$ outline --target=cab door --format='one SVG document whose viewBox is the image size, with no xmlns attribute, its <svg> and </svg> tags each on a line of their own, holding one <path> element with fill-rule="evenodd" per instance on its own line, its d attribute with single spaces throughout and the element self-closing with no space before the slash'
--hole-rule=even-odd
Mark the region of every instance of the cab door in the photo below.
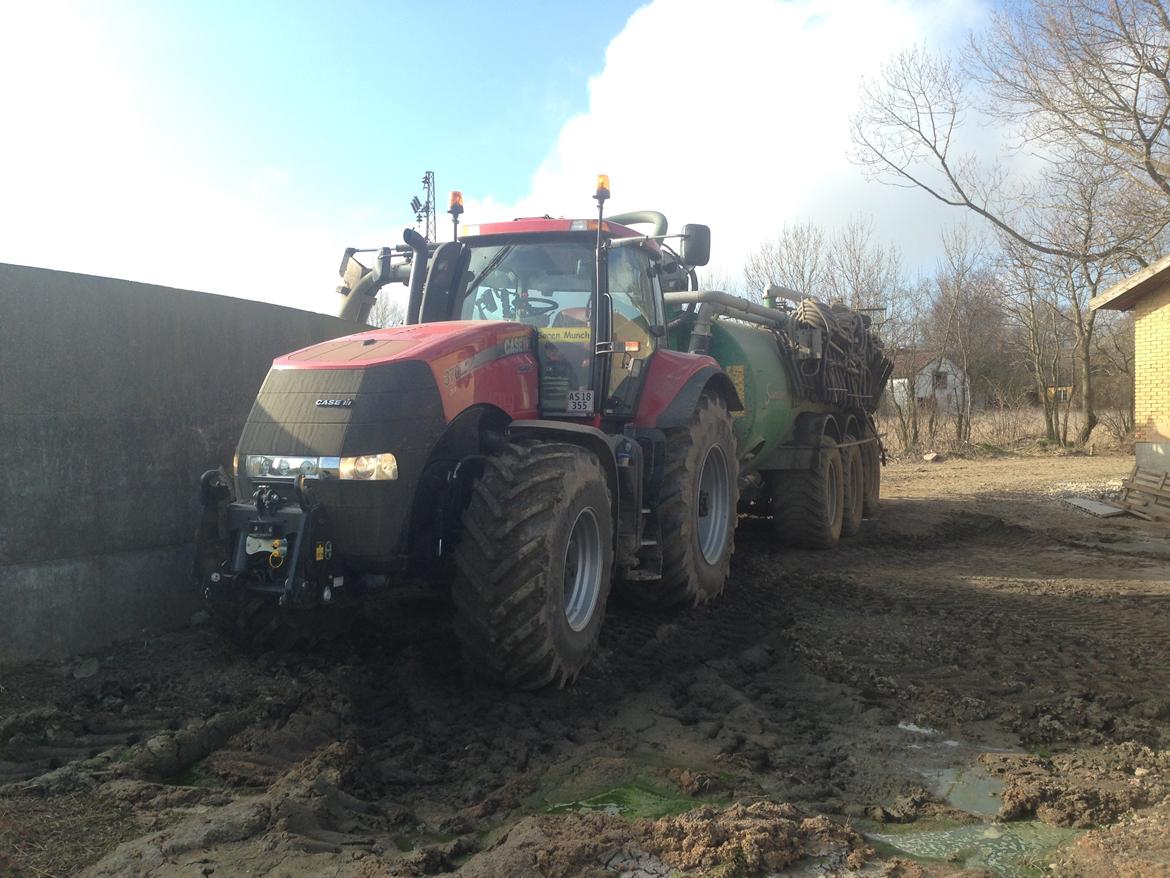
<svg viewBox="0 0 1170 878">
<path fill-rule="evenodd" d="M 610 356 L 609 393 L 605 407 L 606 414 L 632 418 L 649 359 L 655 350 L 656 340 L 649 327 L 661 324 L 661 315 L 657 314 L 658 300 L 650 255 L 643 246 L 627 246 L 613 249 L 608 254 L 608 289 L 613 305 L 613 316 L 611 332 L 613 352 Z"/>
</svg>

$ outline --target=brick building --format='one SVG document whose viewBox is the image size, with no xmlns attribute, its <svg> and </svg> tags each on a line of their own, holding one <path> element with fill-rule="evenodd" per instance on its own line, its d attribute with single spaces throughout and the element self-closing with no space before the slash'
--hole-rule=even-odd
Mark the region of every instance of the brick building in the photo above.
<svg viewBox="0 0 1170 878">
<path fill-rule="evenodd" d="M 1133 312 L 1135 320 L 1135 381 L 1134 396 L 1137 464 L 1145 468 L 1170 472 L 1170 254 L 1117 284 L 1089 302 L 1092 309 L 1107 309 Z"/>
</svg>

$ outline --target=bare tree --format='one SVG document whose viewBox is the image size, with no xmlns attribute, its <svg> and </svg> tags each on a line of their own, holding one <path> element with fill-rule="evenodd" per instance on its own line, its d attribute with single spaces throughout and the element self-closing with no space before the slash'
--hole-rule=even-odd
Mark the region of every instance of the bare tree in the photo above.
<svg viewBox="0 0 1170 878">
<path fill-rule="evenodd" d="M 1002 249 L 999 259 L 1001 302 L 1004 312 L 1018 329 L 1008 337 L 1015 340 L 1019 358 L 1031 379 L 1033 392 L 1044 414 L 1045 438 L 1053 443 L 1059 440 L 1059 425 L 1054 398 L 1049 395 L 1049 388 L 1056 386 L 1057 380 L 1052 368 L 1054 350 L 1056 363 L 1060 362 L 1058 340 L 1049 333 L 1047 321 L 1051 316 L 1044 286 L 1045 277 L 1038 264 L 1039 255 L 1027 248 L 1016 244 Z"/>
<path fill-rule="evenodd" d="M 971 68 L 987 86 L 1001 116 L 1020 122 L 1028 136 L 1040 145 L 1062 151 L 1074 144 L 1081 153 L 1091 154 L 1098 166 L 1121 169 L 1145 191 L 1146 197 L 1160 203 L 1162 214 L 1170 200 L 1170 35 L 1170 16 L 1160 0 L 1046 0 L 1013 8 L 1011 13 L 995 13 L 989 38 L 971 42 Z"/>
<path fill-rule="evenodd" d="M 730 272 L 720 269 L 705 269 L 699 273 L 700 288 L 706 290 L 717 290 L 741 296 L 743 284 L 741 280 L 732 276 Z"/>
<path fill-rule="evenodd" d="M 1018 270 L 1026 262 L 1027 284 L 1014 312 L 1024 319 L 1035 380 L 1062 367 L 1062 338 L 1072 335 L 1071 355 L 1084 414 L 1076 441 L 1085 443 L 1098 419 L 1093 404 L 1094 316 L 1087 301 L 1116 278 L 1149 260 L 1165 242 L 1170 216 L 1170 16 L 1158 0 L 1039 0 L 1011 6 L 994 17 L 990 35 L 972 42 L 967 55 L 957 63 L 918 48 L 895 57 L 862 91 L 863 105 L 852 121 L 856 160 L 877 180 L 922 190 L 943 203 L 972 211 L 996 229 Z M 981 164 L 958 141 L 965 122 L 976 112 L 1013 126 L 1040 169 L 1025 179 L 1012 179 L 1003 163 Z M 1046 427 L 1051 437 L 1055 429 L 1045 387 Z M 1067 410 L 1059 434 L 1066 437 Z"/>
<path fill-rule="evenodd" d="M 962 375 L 954 397 L 955 409 L 952 413 L 956 443 L 965 444 L 971 440 L 972 381 L 983 352 L 997 345 L 1002 323 L 992 309 L 987 307 L 992 280 L 985 268 L 986 246 L 967 226 L 958 226 L 942 233 L 943 257 L 938 267 L 934 281 L 936 289 L 932 309 L 932 327 L 927 331 L 933 338 L 940 367 L 945 359 L 957 363 Z M 930 431 L 933 436 L 936 413 L 932 408 Z"/>
<path fill-rule="evenodd" d="M 901 255 L 896 246 L 876 240 L 872 218 L 856 216 L 832 236 L 824 274 L 824 287 L 829 298 L 842 302 L 856 309 L 872 311 L 879 322 L 882 311 L 888 308 L 897 288 L 904 282 Z"/>
<path fill-rule="evenodd" d="M 1134 319 L 1132 313 L 1107 312 L 1101 314 L 1095 338 L 1094 362 L 1098 380 L 1096 386 L 1105 392 L 1097 398 L 1101 406 L 1101 421 L 1117 443 L 1121 444 L 1131 439 L 1135 425 L 1134 410 L 1134 364 L 1135 358 Z"/>
<path fill-rule="evenodd" d="M 388 327 L 402 325 L 405 321 L 405 310 L 401 303 L 384 288 L 377 297 L 368 317 L 369 325 L 377 327 Z"/>
<path fill-rule="evenodd" d="M 1078 139 L 1060 139 L 1058 126 L 1030 130 L 1023 120 L 1045 115 L 1043 107 L 1055 100 L 1037 90 L 1010 89 L 1001 80 L 988 83 L 986 92 L 974 93 L 970 78 L 949 59 L 915 48 L 897 56 L 884 66 L 879 77 L 862 85 L 861 107 L 852 119 L 853 157 L 872 178 L 897 186 L 919 188 L 942 203 L 972 211 L 1012 241 L 1044 255 L 1091 261 L 1112 260 L 1142 264 L 1151 243 L 1164 232 L 1170 219 L 1165 196 L 1153 199 L 1135 181 L 1132 164 L 1103 160 L 1102 152 L 1088 153 Z M 981 113 L 1019 127 L 1042 169 L 1026 180 L 1012 179 L 1002 161 L 986 166 L 962 148 L 959 136 L 970 115 Z M 1072 241 L 1051 232 L 1060 227 L 1065 207 L 1057 196 L 1069 179 L 1087 170 L 1105 169 L 1098 179 L 1118 207 L 1108 223 L 1096 223 L 1090 239 Z M 975 55 L 974 65 L 1009 64 L 1006 56 Z M 1065 3 L 1082 5 L 1074 0 L 1046 0 L 1036 8 Z M 1017 68 L 1025 68 L 1029 62 L 1023 57 L 1014 59 Z M 1011 19 L 1001 18 L 999 27 L 1012 28 Z M 1000 53 L 1010 52 L 1010 42 L 995 49 Z M 1170 95 L 1161 111 L 1170 115 Z"/>
<path fill-rule="evenodd" d="M 776 236 L 766 239 L 748 255 L 743 272 L 748 291 L 757 296 L 773 284 L 787 287 L 807 296 L 824 297 L 825 275 L 828 260 L 826 235 L 820 227 L 810 222 L 784 226 Z"/>
</svg>

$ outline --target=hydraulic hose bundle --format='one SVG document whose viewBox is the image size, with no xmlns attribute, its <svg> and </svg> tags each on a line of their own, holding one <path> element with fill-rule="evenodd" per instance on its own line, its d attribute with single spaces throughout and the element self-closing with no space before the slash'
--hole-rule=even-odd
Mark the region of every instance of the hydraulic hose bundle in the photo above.
<svg viewBox="0 0 1170 878">
<path fill-rule="evenodd" d="M 791 364 L 798 396 L 817 402 L 873 412 L 894 365 L 885 355 L 881 343 L 871 331 L 869 318 L 839 303 L 830 304 L 806 297 L 797 304 L 785 326 L 777 332 L 781 351 Z"/>
</svg>

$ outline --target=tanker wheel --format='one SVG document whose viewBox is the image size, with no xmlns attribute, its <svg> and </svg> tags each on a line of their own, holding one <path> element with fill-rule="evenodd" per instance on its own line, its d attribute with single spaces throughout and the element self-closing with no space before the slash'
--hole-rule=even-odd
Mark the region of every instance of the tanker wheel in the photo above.
<svg viewBox="0 0 1170 878">
<path fill-rule="evenodd" d="M 808 470 L 787 470 L 775 472 L 773 480 L 772 501 L 773 523 L 781 539 L 788 544 L 804 548 L 825 549 L 835 546 L 841 536 L 845 501 L 845 472 L 840 448 L 830 437 L 823 437 L 816 468 Z"/>
<path fill-rule="evenodd" d="M 878 517 L 880 506 L 881 464 L 881 450 L 876 434 L 868 429 L 863 438 L 870 440 L 859 446 L 861 450 L 864 473 L 863 514 L 864 518 L 874 518 Z"/>
<path fill-rule="evenodd" d="M 571 682 L 587 663 L 596 647 L 611 583 L 614 529 L 610 492 L 597 457 L 574 445 L 514 441 L 486 459 L 483 475 L 475 482 L 463 519 L 463 534 L 454 556 L 456 573 L 452 588 L 455 607 L 455 630 L 470 665 L 483 674 L 517 688 L 532 689 Z"/>
<path fill-rule="evenodd" d="M 625 583 L 622 590 L 636 602 L 656 606 L 697 605 L 720 595 L 726 583 L 733 551 L 738 501 L 738 462 L 730 415 L 722 398 L 712 393 L 702 394 L 689 426 L 667 431 L 662 493 L 657 509 L 662 557 L 662 579 Z"/>
<path fill-rule="evenodd" d="M 844 477 L 844 493 L 841 536 L 852 536 L 860 530 L 863 517 L 864 498 L 866 485 L 865 478 L 866 474 L 861 451 L 862 446 L 853 444 L 840 447 Z"/>
</svg>

